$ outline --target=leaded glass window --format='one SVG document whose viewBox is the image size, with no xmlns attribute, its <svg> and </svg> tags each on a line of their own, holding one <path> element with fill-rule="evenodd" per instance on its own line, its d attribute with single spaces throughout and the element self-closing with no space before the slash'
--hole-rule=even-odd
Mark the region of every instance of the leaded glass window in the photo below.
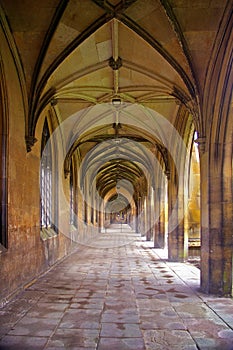
<svg viewBox="0 0 233 350">
<path fill-rule="evenodd" d="M 49 141 L 50 136 L 47 119 L 46 118 L 44 125 L 42 135 L 41 157 L 40 178 L 41 202 L 41 228 L 47 228 L 52 227 L 52 159 L 51 144 Z"/>
</svg>

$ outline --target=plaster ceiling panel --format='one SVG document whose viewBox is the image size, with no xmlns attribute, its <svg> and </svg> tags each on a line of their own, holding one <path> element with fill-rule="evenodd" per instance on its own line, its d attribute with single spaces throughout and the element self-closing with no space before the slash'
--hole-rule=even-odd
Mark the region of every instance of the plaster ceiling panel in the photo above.
<svg viewBox="0 0 233 350">
<path fill-rule="evenodd" d="M 149 93 L 148 92 L 146 88 L 147 87 L 138 87 L 138 90 L 135 90 L 135 87 L 129 86 L 126 87 L 120 90 L 121 92 L 125 92 L 130 94 L 134 99 L 135 97 L 135 100 L 139 99 L 142 95 Z"/>
<path fill-rule="evenodd" d="M 160 115 L 164 117 L 170 122 L 173 124 L 175 122 L 177 114 L 178 108 L 178 106 L 174 99 L 171 101 L 167 100 L 168 101 L 164 100 L 164 101 L 161 100 L 156 102 L 151 102 L 143 103 L 144 106 L 153 110 L 160 114 Z"/>
<path fill-rule="evenodd" d="M 90 0 L 84 0 L 86 1 L 78 0 L 71 0 L 68 4 L 59 24 L 56 30 L 50 43 L 45 57 L 42 66 L 41 73 L 42 75 L 51 63 L 76 39 L 78 39 L 79 35 L 90 27 L 92 23 L 96 21 L 105 11 L 102 10 Z"/>
<path fill-rule="evenodd" d="M 194 72 L 200 87 L 203 87 L 206 71 L 211 57 L 213 46 L 220 23 L 224 9 L 226 4 L 225 0 L 221 1 L 221 5 L 219 1 L 186 1 L 188 2 L 176 0 L 171 2 L 174 12 L 184 36 L 192 59 Z"/>
<path fill-rule="evenodd" d="M 48 50 L 48 54 L 45 56 L 42 68 L 42 71 L 63 51 L 65 47 L 75 39 L 80 33 L 80 32 L 62 22 L 60 22 L 57 28 L 54 36 L 51 43 L 50 44 Z"/>
<path fill-rule="evenodd" d="M 183 51 L 182 46 L 180 43 L 180 39 L 174 30 L 174 26 L 171 22 L 166 14 L 165 10 L 162 6 L 159 1 L 149 0 L 145 1 L 143 0 L 139 0 L 129 7 L 126 13 L 137 25 L 149 34 L 151 38 L 152 38 L 158 42 L 162 49 L 165 49 L 170 56 L 178 62 L 182 68 L 191 79 L 191 71 L 186 57 Z"/>
<path fill-rule="evenodd" d="M 76 48 L 71 54 L 67 56 L 64 60 L 57 68 L 51 76 L 47 83 L 47 88 L 58 85 L 68 77 L 70 76 L 71 80 L 75 79 L 76 73 L 86 70 L 86 75 L 88 72 L 88 67 L 92 67 L 101 62 L 109 58 L 112 54 L 111 33 L 110 26 L 106 24 L 93 34 Z M 98 69 L 98 67 L 95 68 Z"/>
<path fill-rule="evenodd" d="M 82 111 L 84 111 L 93 104 L 90 104 L 92 103 L 81 101 L 76 101 L 68 100 L 70 101 L 60 100 L 59 99 L 56 107 L 59 112 L 60 117 L 61 115 L 62 120 L 64 120 L 71 116 L 76 114 L 77 112 L 79 116 L 80 115 L 82 114 Z"/>
<path fill-rule="evenodd" d="M 110 3 L 114 6 L 118 5 L 121 1 L 122 0 L 109 0 L 109 4 Z"/>
<path fill-rule="evenodd" d="M 204 7 L 216 8 L 225 6 L 226 1 L 224 0 L 194 0 L 196 1 L 190 0 L 170 0 L 170 3 L 172 7 L 188 8 L 191 10 L 194 8 L 206 8 Z"/>
<path fill-rule="evenodd" d="M 104 13 L 104 11 L 91 0 L 69 0 L 69 2 L 64 14 L 62 18 L 62 22 L 63 22 L 67 25 L 81 32 L 91 25 L 94 21 Z"/>
<path fill-rule="evenodd" d="M 184 89 L 186 89 L 184 83 L 177 72 L 175 70 L 161 55 L 144 40 L 138 35 L 124 25 L 122 23 L 119 28 L 119 54 L 123 61 L 123 67 L 124 65 L 124 60 L 130 62 L 135 66 L 135 70 L 137 69 L 137 65 L 140 67 L 146 67 L 147 72 L 150 72 L 157 76 L 159 80 L 165 80 L 173 82 L 174 81 Z M 128 44 L 130 41 L 131 45 Z"/>
<path fill-rule="evenodd" d="M 140 20 L 151 13 L 156 10 L 160 7 L 160 2 L 157 0 L 138 0 L 133 4 L 125 11 L 126 15 L 131 17 L 132 18 L 136 21 L 138 21 Z"/>
<path fill-rule="evenodd" d="M 47 31 L 49 27 L 57 6 L 59 4 L 59 0 L 41 0 L 38 7 L 38 3 L 30 0 L 2 0 L 1 3 L 4 9 L 11 30 L 14 37 L 24 70 L 27 87 L 29 91 L 32 75 Z"/>
<path fill-rule="evenodd" d="M 173 85 L 164 79 L 160 79 L 160 77 L 155 74 L 151 73 L 152 74 L 148 74 L 148 70 L 147 72 L 139 72 L 135 71 L 132 69 L 125 69 L 123 66 L 120 70 L 119 79 L 119 83 L 120 89 L 132 86 L 134 87 L 136 86 L 139 90 L 140 86 L 144 92 L 144 86 L 148 86 L 154 88 L 154 91 L 172 91 Z"/>
<path fill-rule="evenodd" d="M 174 11 L 178 19 L 183 32 L 192 31 L 217 31 L 219 23 L 221 19 L 224 8 L 206 8 L 194 8 L 190 9 L 182 8 L 175 8 Z"/>
<path fill-rule="evenodd" d="M 89 86 L 84 84 L 80 85 L 76 85 L 72 84 L 72 87 L 64 87 L 66 88 L 60 90 L 56 95 L 55 93 L 55 98 L 64 99 L 81 99 L 88 100 L 92 102 L 97 103 L 99 98 L 100 98 L 104 95 L 110 93 L 112 93 L 112 89 L 104 87 L 100 85 L 93 86 L 93 85 Z"/>
<path fill-rule="evenodd" d="M 97 62 L 99 62 L 99 56 L 96 42 L 94 36 L 92 36 L 90 37 L 80 45 L 80 54 L 83 58 L 83 62 L 85 62 L 85 66 L 88 66 L 93 65 Z"/>
<path fill-rule="evenodd" d="M 86 143 L 79 147 L 80 158 L 83 159 L 86 155 L 86 154 L 92 150 L 92 148 L 96 146 L 96 143 L 93 143 L 90 142 Z"/>
<path fill-rule="evenodd" d="M 107 40 L 96 44 L 97 48 L 98 55 L 99 59 L 99 61 L 103 61 L 109 59 L 111 57 L 112 53 L 112 44 L 111 40 Z"/>
<path fill-rule="evenodd" d="M 41 0 L 39 7 L 37 2 L 29 0 L 1 0 L 1 4 L 3 7 L 9 21 L 11 28 L 13 32 L 21 32 L 30 31 L 34 32 L 43 31 L 43 32 L 47 30 L 49 25 L 50 25 L 51 19 L 59 3 L 59 0 Z"/>
<path fill-rule="evenodd" d="M 36 63 L 41 49 L 41 43 L 43 42 L 45 33 L 43 32 L 31 32 L 23 31 L 21 32 L 15 32 L 14 35 L 15 40 L 16 44 L 20 51 L 20 56 L 23 67 L 28 92 L 30 89 L 31 81 Z"/>
<path fill-rule="evenodd" d="M 215 37 L 216 33 L 214 32 L 209 31 L 197 32 L 190 31 L 186 33 L 185 32 L 186 39 L 189 44 L 190 48 L 190 52 L 192 57 L 193 63 L 193 67 L 195 72 L 198 76 L 198 79 L 201 87 L 203 87 L 205 82 L 206 70 L 208 66 L 211 56 L 212 50 L 211 50 L 213 43 L 213 37 Z"/>
<path fill-rule="evenodd" d="M 106 66 L 107 67 L 86 74 L 78 79 L 74 80 L 71 84 L 67 85 L 67 87 L 71 87 L 76 88 L 74 87 L 82 88 L 89 87 L 89 89 L 93 91 L 94 94 L 96 89 L 97 91 L 99 86 L 99 88 L 112 88 L 113 84 L 112 69 L 111 71 L 110 67 Z"/>
</svg>

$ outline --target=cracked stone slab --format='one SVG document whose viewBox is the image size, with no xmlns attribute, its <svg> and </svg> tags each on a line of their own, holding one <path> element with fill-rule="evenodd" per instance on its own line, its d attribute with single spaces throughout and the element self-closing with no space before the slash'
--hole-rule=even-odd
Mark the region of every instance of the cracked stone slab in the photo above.
<svg viewBox="0 0 233 350">
<path fill-rule="evenodd" d="M 20 335 L 42 337 L 46 337 L 50 336 L 57 325 L 57 323 L 58 323 L 56 319 L 38 318 L 34 318 L 26 316 L 23 318 L 13 327 L 9 333 L 9 335 Z"/>
<path fill-rule="evenodd" d="M 78 329 L 72 328 L 74 329 L 57 329 L 57 330 L 49 341 L 46 350 L 49 348 L 49 349 L 58 350 L 59 348 L 64 349 L 79 349 L 83 348 L 88 349 L 96 349 L 98 340 L 99 338 L 99 331 L 95 329 Z"/>
<path fill-rule="evenodd" d="M 101 337 L 124 338 L 134 338 L 134 337 L 138 338 L 142 336 L 142 334 L 140 328 L 138 324 L 115 323 L 114 323 L 102 323 L 102 326 L 100 335 Z"/>
<path fill-rule="evenodd" d="M 198 350 L 198 349 L 194 341 L 190 335 L 187 331 L 177 330 L 148 330 L 143 332 L 145 344 L 147 350 Z"/>
<path fill-rule="evenodd" d="M 101 337 L 98 346 L 98 350 L 146 350 L 143 340 L 140 338 L 107 338 Z"/>
<path fill-rule="evenodd" d="M 72 328 L 79 329 L 99 329 L 100 327 L 100 319 L 101 313 L 99 310 L 93 309 L 82 309 L 78 310 L 74 309 L 69 309 L 65 314 L 59 326 L 59 328 L 63 328 L 72 329 Z"/>
<path fill-rule="evenodd" d="M 17 350 L 21 349 L 26 350 L 43 350 L 48 339 L 49 338 L 42 337 L 14 336 L 6 335 L 0 342 L 0 349 L 3 350 Z"/>
</svg>

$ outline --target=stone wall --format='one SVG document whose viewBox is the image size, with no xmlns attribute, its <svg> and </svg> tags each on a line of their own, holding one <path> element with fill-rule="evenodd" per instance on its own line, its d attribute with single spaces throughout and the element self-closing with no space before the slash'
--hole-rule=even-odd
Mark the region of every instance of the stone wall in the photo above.
<svg viewBox="0 0 233 350">
<path fill-rule="evenodd" d="M 25 141 L 25 124 L 27 116 L 23 101 L 22 88 L 22 81 L 20 81 L 18 72 L 5 38 L 0 29 L 0 52 L 4 52 L 4 57 L 2 57 L 3 75 L 1 78 L 4 83 L 5 90 L 4 92 L 5 100 L 0 102 L 8 120 L 8 143 L 7 168 L 8 186 L 7 190 L 8 196 L 8 216 L 8 250 L 4 249 L 0 254 L 0 263 L 1 267 L 0 280 L 0 303 L 4 303 L 11 294 L 16 292 L 22 288 L 32 280 L 48 269 L 49 267 L 71 251 L 76 245 L 71 243 L 70 239 L 61 234 L 43 242 L 40 237 L 40 199 L 39 176 L 40 154 L 40 140 L 31 152 L 27 153 Z"/>
</svg>

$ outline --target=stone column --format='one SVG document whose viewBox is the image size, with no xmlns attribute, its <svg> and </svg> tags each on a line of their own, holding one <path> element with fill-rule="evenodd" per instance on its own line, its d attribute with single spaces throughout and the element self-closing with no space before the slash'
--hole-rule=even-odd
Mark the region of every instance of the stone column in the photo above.
<svg viewBox="0 0 233 350">
<path fill-rule="evenodd" d="M 146 240 L 149 241 L 150 241 L 152 236 L 151 229 L 151 197 L 150 188 L 148 191 L 148 194 L 146 198 L 146 211 L 145 215 L 146 225 Z"/>
<path fill-rule="evenodd" d="M 158 243 L 160 247 L 160 248 L 164 248 L 165 244 L 165 203 L 164 194 L 162 190 L 161 197 L 159 203 L 159 212 L 158 229 Z"/>
<path fill-rule="evenodd" d="M 104 221 L 104 213 L 103 209 L 104 209 L 103 201 L 101 200 L 97 201 L 99 202 L 98 205 L 99 210 L 98 213 L 98 221 L 99 233 L 101 233 L 101 232 L 104 227 L 103 225 Z"/>
<path fill-rule="evenodd" d="M 145 216 L 146 209 L 145 204 L 145 197 L 142 197 L 141 200 L 141 223 L 140 228 L 141 226 L 141 232 L 142 236 L 145 236 L 146 231 Z"/>
<path fill-rule="evenodd" d="M 169 180 L 168 183 L 168 256 L 169 260 L 174 261 L 185 261 L 188 257 L 188 247 L 186 243 L 188 237 L 185 236 L 184 227 L 184 197 L 183 188 L 179 188 L 179 191 L 174 181 Z"/>
<path fill-rule="evenodd" d="M 98 232 L 101 233 L 101 211 L 99 208 L 98 215 Z"/>
<path fill-rule="evenodd" d="M 158 243 L 160 248 L 164 248 L 165 244 L 165 182 L 165 178 L 162 178 L 161 181 L 162 181 L 161 186 L 158 193 L 159 195 L 159 208 L 158 227 Z"/>
<path fill-rule="evenodd" d="M 135 213 L 134 212 L 135 220 L 134 218 L 135 224 L 135 232 L 138 233 L 139 233 L 139 227 L 138 223 L 139 217 L 138 219 L 139 211 L 139 203 L 134 203 L 136 204 Z"/>
<path fill-rule="evenodd" d="M 160 234 L 160 229 L 159 225 L 160 221 L 160 217 L 161 205 L 160 200 L 161 202 L 161 195 L 160 197 L 161 192 L 161 188 L 157 188 L 155 193 L 154 200 L 154 212 L 155 210 L 154 216 L 155 220 L 154 221 L 154 247 L 156 248 L 160 248 L 159 238 Z"/>
<path fill-rule="evenodd" d="M 223 145 L 219 144 L 211 144 L 208 151 L 202 151 L 200 156 L 201 176 L 201 288 L 204 292 L 216 294 L 220 296 L 228 296 L 232 295 L 232 262 L 233 248 L 232 234 L 233 230 L 232 215 L 232 143 Z"/>
<path fill-rule="evenodd" d="M 138 202 L 137 212 L 138 218 L 138 228 L 139 234 L 140 232 L 142 236 L 143 235 L 142 226 L 142 199 L 139 195 Z"/>
</svg>

